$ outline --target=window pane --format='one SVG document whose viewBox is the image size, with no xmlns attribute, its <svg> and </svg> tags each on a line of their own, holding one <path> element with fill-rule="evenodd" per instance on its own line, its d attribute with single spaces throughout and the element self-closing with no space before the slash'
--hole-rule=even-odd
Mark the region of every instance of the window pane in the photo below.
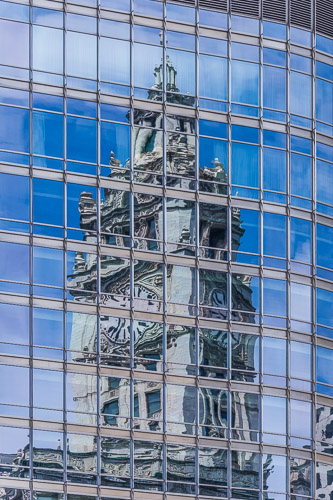
<svg viewBox="0 0 333 500">
<path fill-rule="evenodd" d="M 51 28 L 39 26 L 33 26 L 33 65 L 34 69 L 42 71 L 58 73 L 63 74 L 63 31 Z"/>
<path fill-rule="evenodd" d="M 29 111 L 24 109 L 4 106 L 0 106 L 0 145 L 2 149 L 7 149 L 12 151 L 29 152 Z"/>
<path fill-rule="evenodd" d="M 23 67 L 29 67 L 29 25 L 27 24 L 3 20 L 0 20 L 0 64 Z"/>
<path fill-rule="evenodd" d="M 259 157 L 258 148 L 259 147 L 245 144 L 232 143 L 232 183 L 238 185 L 254 187 L 258 187 L 259 165 Z"/>
<path fill-rule="evenodd" d="M 320 120 L 328 123 L 333 124 L 333 107 L 326 104 L 333 101 L 333 85 L 332 83 L 316 78 L 316 117 Z"/>
<path fill-rule="evenodd" d="M 68 158 L 75 160 L 86 162 L 96 163 L 97 147 L 97 124 L 95 120 L 90 120 L 83 118 L 68 116 L 67 119 L 67 152 Z"/>
<path fill-rule="evenodd" d="M 130 66 L 128 62 L 130 58 L 130 46 L 129 42 L 125 41 L 102 37 L 100 43 L 100 76 L 101 80 L 121 83 L 129 85 L 130 81 Z"/>
<path fill-rule="evenodd" d="M 232 101 L 247 104 L 258 105 L 259 74 L 259 66 L 256 64 L 238 61 L 232 61 L 231 76 Z"/>
<path fill-rule="evenodd" d="M 227 100 L 227 61 L 226 59 L 205 55 L 200 55 L 199 70 L 200 71 L 199 78 L 199 92 L 200 96 L 205 97 L 223 100 Z M 211 77 L 207 79 L 207 74 L 211 75 Z"/>
<path fill-rule="evenodd" d="M 63 158 L 63 116 L 61 115 L 39 111 L 34 111 L 33 116 L 33 150 L 34 154 L 38 154 Z"/>
<path fill-rule="evenodd" d="M 311 77 L 303 74 L 291 71 L 290 76 L 290 112 L 296 114 L 308 117 L 312 116 L 311 79 Z"/>
<path fill-rule="evenodd" d="M 96 36 L 72 32 L 67 32 L 66 37 L 66 57 L 67 71 L 69 75 L 85 78 L 97 79 L 97 40 Z"/>
<path fill-rule="evenodd" d="M 264 107 L 266 107 L 281 110 L 286 110 L 286 72 L 284 69 L 267 66 L 264 65 L 263 74 L 263 103 Z"/>
<path fill-rule="evenodd" d="M 29 178 L 27 177 L 19 176 L 8 174 L 0 174 L 0 217 L 29 221 Z"/>
</svg>

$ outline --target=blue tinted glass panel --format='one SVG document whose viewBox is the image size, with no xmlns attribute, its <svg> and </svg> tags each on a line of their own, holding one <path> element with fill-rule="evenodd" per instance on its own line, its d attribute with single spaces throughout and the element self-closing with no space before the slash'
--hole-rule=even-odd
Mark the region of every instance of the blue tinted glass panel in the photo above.
<svg viewBox="0 0 333 500">
<path fill-rule="evenodd" d="M 259 32 L 259 21 L 255 19 L 246 17 L 242 17 L 233 15 L 231 19 L 231 27 L 233 31 L 238 31 L 243 33 L 258 34 Z"/>
<path fill-rule="evenodd" d="M 104 120 L 110 120 L 122 122 L 127 123 L 129 122 L 129 108 L 127 108 L 122 106 L 118 106 L 101 103 L 101 119 Z"/>
<path fill-rule="evenodd" d="M 311 262 L 312 245 L 311 240 L 311 230 L 312 226 L 311 222 L 293 217 L 292 216 L 290 224 L 290 255 L 291 259 L 307 263 Z"/>
<path fill-rule="evenodd" d="M 263 337 L 263 369 L 264 373 L 269 373 L 275 375 L 285 376 L 287 371 L 286 346 L 286 342 L 284 339 L 280 339 L 268 337 Z M 266 287 L 266 294 L 268 290 Z"/>
<path fill-rule="evenodd" d="M 283 433 L 282 434 L 286 433 L 286 414 L 287 400 L 284 398 L 269 396 L 264 396 L 263 401 L 263 432 Z"/>
<path fill-rule="evenodd" d="M 199 125 L 199 129 L 200 135 L 204 135 L 209 136 L 220 138 L 227 138 L 227 124 L 213 121 L 205 120 L 200 120 Z"/>
<path fill-rule="evenodd" d="M 232 246 L 233 250 L 238 250 L 244 252 L 255 253 L 259 253 L 259 212 L 253 210 L 241 209 L 240 212 L 240 229 L 244 231 L 242 235 L 239 238 L 239 228 L 233 220 L 233 239 Z"/>
<path fill-rule="evenodd" d="M 125 41 L 102 37 L 100 41 L 100 76 L 102 80 L 116 82 L 129 85 L 130 81 L 130 66 L 128 62 L 130 58 L 130 47 L 129 42 Z"/>
<path fill-rule="evenodd" d="M 29 94 L 28 92 L 4 87 L 0 87 L 0 102 L 6 104 L 11 104 L 28 107 L 29 105 Z"/>
<path fill-rule="evenodd" d="M 157 81 L 154 75 L 155 67 L 162 64 L 162 49 L 163 48 L 136 43 L 134 45 L 134 56 L 133 60 L 134 64 L 134 86 L 146 87 L 151 88 L 155 83 L 159 84 L 162 79 L 162 72 L 159 72 L 159 76 L 161 76 L 161 80 Z"/>
<path fill-rule="evenodd" d="M 251 142 L 249 143 L 259 144 L 259 129 L 254 128 L 250 127 L 246 127 L 237 125 L 232 125 L 232 140 L 234 141 Z"/>
<path fill-rule="evenodd" d="M 263 310 L 264 314 L 276 315 L 281 316 L 286 316 L 286 282 L 278 280 L 265 278 L 263 281 L 263 294 L 264 292 L 263 301 Z"/>
<path fill-rule="evenodd" d="M 100 26 L 99 24 L 100 31 L 100 35 L 105 36 L 111 36 L 116 38 L 120 38 L 129 39 L 130 37 L 130 24 L 125 23 L 111 20 L 104 19 L 100 19 Z"/>
<path fill-rule="evenodd" d="M 258 105 L 259 74 L 259 67 L 257 64 L 238 61 L 232 61 L 231 74 L 231 79 L 232 101 L 247 104 Z"/>
<path fill-rule="evenodd" d="M 296 114 L 308 117 L 312 117 L 312 94 L 311 77 L 303 74 L 290 71 L 290 112 Z"/>
<path fill-rule="evenodd" d="M 63 99 L 62 97 L 39 93 L 33 93 L 33 107 L 52 111 L 57 111 L 62 112 L 63 110 Z"/>
<path fill-rule="evenodd" d="M 38 284 L 62 287 L 63 285 L 63 251 L 56 249 L 40 247 L 35 246 L 33 249 L 33 281 Z"/>
<path fill-rule="evenodd" d="M 113 152 L 115 158 L 121 162 L 122 166 L 125 166 L 126 162 L 130 156 L 130 130 L 128 126 L 106 122 L 101 122 L 101 163 L 105 165 L 109 165 L 111 152 Z"/>
<path fill-rule="evenodd" d="M 179 92 L 186 94 L 195 94 L 195 56 L 193 53 L 177 50 L 167 49 L 167 55 L 170 59 L 170 62 L 176 70 L 177 72 L 176 86 Z M 171 88 L 170 90 L 177 90 Z"/>
<path fill-rule="evenodd" d="M 11 281 L 29 282 L 29 245 L 24 245 L 4 242 L 0 242 L 0 271 L 1 279 Z"/>
<path fill-rule="evenodd" d="M 34 111 L 33 116 L 33 150 L 34 154 L 38 154 L 56 157 L 63 157 L 63 115 L 61 115 L 39 111 Z"/>
<path fill-rule="evenodd" d="M 317 265 L 333 269 L 333 228 L 331 227 L 320 224 L 317 224 Z"/>
<path fill-rule="evenodd" d="M 285 192 L 286 190 L 286 152 L 269 148 L 264 148 L 263 153 L 263 181 L 264 189 L 267 189 L 276 191 Z"/>
<path fill-rule="evenodd" d="M 223 100 L 227 100 L 227 60 L 222 58 L 201 54 L 199 57 L 200 60 L 199 65 L 199 92 L 200 96 Z M 207 78 L 207 74 L 211 74 L 210 78 Z"/>
<path fill-rule="evenodd" d="M 321 35 L 317 34 L 316 37 L 316 42 L 317 50 L 319 50 L 330 54 L 333 55 L 333 40 L 325 37 Z"/>
<path fill-rule="evenodd" d="M 259 62 L 259 47 L 253 45 L 249 45 L 241 43 L 236 42 L 232 42 L 231 47 L 232 58 L 235 59 L 243 59 L 256 62 Z"/>
<path fill-rule="evenodd" d="M 315 163 L 317 164 L 317 200 L 322 203 L 331 204 L 333 203 L 333 194 L 332 190 L 333 180 L 333 165 L 329 163 L 319 160 Z"/>
<path fill-rule="evenodd" d="M 214 12 L 214 15 L 212 15 L 212 11 L 208 10 L 200 9 L 199 12 L 199 23 L 202 25 L 210 26 L 225 29 L 227 28 L 227 15 L 223 13 L 219 12 Z"/>
<path fill-rule="evenodd" d="M 33 24 L 39 24 L 57 28 L 63 28 L 63 12 L 54 10 L 35 7 L 33 7 Z"/>
<path fill-rule="evenodd" d="M 291 155 L 291 194 L 311 198 L 312 174 L 312 169 L 311 158 L 293 153 Z"/>
<path fill-rule="evenodd" d="M 27 67 L 29 66 L 29 25 L 22 23 L 4 20 L 0 20 L 0 64 L 3 64 L 12 66 Z"/>
<path fill-rule="evenodd" d="M 78 209 L 81 196 L 84 193 L 90 193 L 93 200 L 96 200 L 96 188 L 92 186 L 86 186 L 79 184 L 68 183 L 67 188 L 67 225 L 70 227 L 79 229 L 81 226 L 81 215 Z M 92 218 L 95 211 L 92 208 Z"/>
<path fill-rule="evenodd" d="M 163 4 L 160 2 L 152 0 L 134 0 L 134 11 L 138 13 L 143 14 L 154 17 L 162 17 L 163 13 Z"/>
<path fill-rule="evenodd" d="M 258 187 L 259 161 L 259 154 L 258 147 L 256 146 L 244 144 L 232 143 L 232 183 L 234 184 L 252 187 Z"/>
<path fill-rule="evenodd" d="M 62 30 L 39 26 L 33 26 L 33 65 L 34 69 L 42 71 L 58 73 L 63 73 L 63 32 Z"/>
<path fill-rule="evenodd" d="M 307 31 L 291 26 L 290 31 L 290 38 L 292 42 L 298 44 L 310 47 L 312 44 L 312 35 L 310 31 Z"/>
<path fill-rule="evenodd" d="M 290 67 L 293 69 L 308 73 L 312 73 L 312 60 L 309 58 L 305 57 L 295 54 L 291 54 L 290 57 Z"/>
<path fill-rule="evenodd" d="M 285 40 L 286 38 L 286 26 L 282 24 L 275 23 L 268 21 L 263 21 L 263 33 L 265 37 L 275 38 L 278 39 Z"/>
<path fill-rule="evenodd" d="M 63 225 L 63 184 L 60 182 L 35 178 L 33 181 L 33 218 L 34 222 L 58 225 Z"/>
<path fill-rule="evenodd" d="M 285 216 L 277 214 L 268 213 L 264 213 L 264 254 L 279 257 L 286 258 L 286 220 Z"/>
<path fill-rule="evenodd" d="M 187 34 L 174 31 L 167 31 L 166 35 L 167 39 L 167 43 L 169 47 L 178 47 L 183 49 L 187 49 L 193 51 L 195 50 L 195 39 L 194 35 Z"/>
<path fill-rule="evenodd" d="M 264 65 L 263 70 L 263 103 L 265 107 L 282 110 L 286 110 L 286 72 L 284 69 L 267 66 Z"/>
<path fill-rule="evenodd" d="M 16 108 L 4 106 L 0 106 L 0 148 L 22 152 L 29 152 L 29 111 L 25 109 Z"/>
<path fill-rule="evenodd" d="M 306 321 L 310 322 L 312 318 L 312 287 L 297 283 L 291 283 L 291 288 L 290 292 L 291 296 L 291 317 L 299 321 Z"/>
<path fill-rule="evenodd" d="M 317 157 L 321 158 L 328 161 L 333 162 L 333 147 L 319 142 L 317 142 L 316 146 L 316 151 Z"/>
<path fill-rule="evenodd" d="M 67 119 L 67 155 L 69 159 L 71 159 L 86 162 L 96 163 L 97 147 L 97 122 L 94 120 L 90 120 L 83 118 L 68 116 Z"/>
<path fill-rule="evenodd" d="M 67 13 L 67 29 L 70 30 L 79 31 L 95 34 L 97 30 L 97 19 L 93 17 L 82 15 L 75 14 L 71 13 Z"/>
<path fill-rule="evenodd" d="M 263 50 L 263 59 L 264 63 L 272 64 L 278 66 L 286 66 L 286 52 L 281 51 L 279 50 L 267 48 L 265 47 Z"/>
<path fill-rule="evenodd" d="M 226 40 L 222 40 L 200 36 L 199 41 L 199 48 L 200 52 L 205 52 L 215 54 L 213 55 L 227 56 L 227 42 Z"/>
<path fill-rule="evenodd" d="M 333 350 L 318 346 L 317 349 L 317 382 L 333 385 L 333 373 L 332 369 L 333 359 Z"/>
<path fill-rule="evenodd" d="M 316 79 L 316 115 L 317 119 L 328 123 L 333 124 L 333 106 L 328 105 L 328 103 L 332 103 L 333 99 L 333 84 L 329 82 L 320 79 Z"/>
<path fill-rule="evenodd" d="M 163 32 L 157 28 L 155 28 L 144 26 L 138 25 L 134 25 L 134 40 L 137 41 L 147 43 L 153 43 L 157 45 L 159 45 L 163 37 Z M 109 36 L 109 33 L 105 34 Z"/>
<path fill-rule="evenodd" d="M 85 78 L 96 79 L 97 75 L 97 38 L 92 35 L 77 33 L 68 31 L 66 39 L 66 57 L 67 71 L 69 75 Z"/>
<path fill-rule="evenodd" d="M 221 162 L 227 171 L 227 143 L 224 141 L 200 137 L 200 141 L 199 156 L 200 154 L 199 160 L 200 168 L 202 169 L 205 167 L 209 168 L 213 168 L 214 164 L 214 160 L 217 158 L 219 162 Z"/>
<path fill-rule="evenodd" d="M 1 173 L 0 176 L 0 217 L 29 221 L 29 178 L 25 177 Z"/>
<path fill-rule="evenodd" d="M 26 5 L 21 5 L 17 3 L 13 3 L 4 1 L 2 1 L 0 5 L 0 16 L 4 18 L 13 19 L 24 21 L 29 21 L 29 7 Z"/>
<path fill-rule="evenodd" d="M 55 310 L 34 308 L 33 313 L 33 344 L 38 345 L 59 348 L 63 347 L 63 312 Z"/>
<path fill-rule="evenodd" d="M 7 342 L 20 343 L 29 344 L 29 307 L 0 303 L 0 340 Z"/>
<path fill-rule="evenodd" d="M 67 99 L 67 113 L 70 114 L 74 114 L 89 117 L 96 117 L 97 115 L 97 106 L 96 102 L 86 101 L 76 99 L 68 98 Z"/>
<path fill-rule="evenodd" d="M 318 288 L 317 289 L 317 322 L 324 325 L 328 326 L 333 327 L 333 293 L 330 291 Z M 331 369 L 331 373 L 333 373 Z"/>
<path fill-rule="evenodd" d="M 166 12 L 167 18 L 178 21 L 190 23 L 194 23 L 195 21 L 195 10 L 194 8 L 168 3 L 167 4 Z"/>
<path fill-rule="evenodd" d="M 312 149 L 312 144 L 311 140 L 291 135 L 291 150 L 306 154 L 311 155 Z"/>
<path fill-rule="evenodd" d="M 263 133 L 263 139 L 264 145 L 282 148 L 286 149 L 286 134 L 278 132 L 274 132 L 269 130 L 264 130 Z"/>
</svg>

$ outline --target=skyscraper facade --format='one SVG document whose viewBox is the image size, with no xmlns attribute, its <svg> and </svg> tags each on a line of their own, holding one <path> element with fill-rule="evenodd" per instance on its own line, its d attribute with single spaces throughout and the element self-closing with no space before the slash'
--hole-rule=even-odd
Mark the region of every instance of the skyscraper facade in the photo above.
<svg viewBox="0 0 333 500">
<path fill-rule="evenodd" d="M 0 500 L 161 500 L 226 498 L 256 500 L 333 500 L 333 3 L 327 0 L 93 0 L 0 1 Z"/>
</svg>

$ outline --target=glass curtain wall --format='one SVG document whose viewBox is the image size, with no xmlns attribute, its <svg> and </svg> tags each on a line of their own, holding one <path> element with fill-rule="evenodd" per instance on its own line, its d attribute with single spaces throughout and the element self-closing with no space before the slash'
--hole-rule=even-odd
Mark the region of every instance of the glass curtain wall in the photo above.
<svg viewBox="0 0 333 500">
<path fill-rule="evenodd" d="M 0 498 L 4 500 L 166 499 L 231 498 L 255 500 L 330 500 L 333 496 L 333 100 L 333 40 L 299 27 L 232 14 L 179 2 L 144 0 L 88 0 L 65 5 L 55 0 L 27 4 L 0 0 Z"/>
</svg>

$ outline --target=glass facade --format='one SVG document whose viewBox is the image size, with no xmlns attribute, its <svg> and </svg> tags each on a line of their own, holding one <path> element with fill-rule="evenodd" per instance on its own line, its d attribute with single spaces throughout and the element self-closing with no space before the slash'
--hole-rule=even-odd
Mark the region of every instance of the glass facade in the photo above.
<svg viewBox="0 0 333 500">
<path fill-rule="evenodd" d="M 17 3 L 0 0 L 0 500 L 163 500 L 211 498 L 261 500 L 333 500 L 333 38 L 301 24 L 309 1 L 300 7 L 300 23 L 284 24 L 264 15 L 241 15 L 237 8 L 240 0 L 220 1 L 99 0 L 68 2 L 45 0 Z M 333 6 L 327 3 L 327 15 L 333 17 Z"/>
</svg>

